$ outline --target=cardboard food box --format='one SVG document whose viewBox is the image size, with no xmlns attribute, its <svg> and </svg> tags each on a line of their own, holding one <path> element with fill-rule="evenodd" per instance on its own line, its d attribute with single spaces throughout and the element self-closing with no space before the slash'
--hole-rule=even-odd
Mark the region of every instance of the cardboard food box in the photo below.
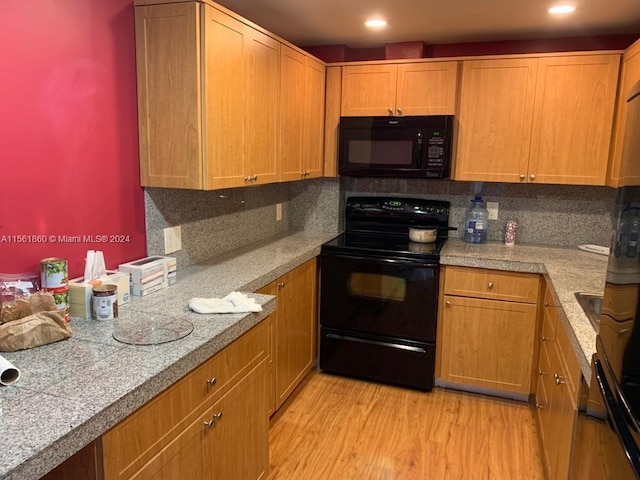
<svg viewBox="0 0 640 480">
<path fill-rule="evenodd" d="M 111 271 L 107 271 L 107 275 L 98 279 L 89 282 L 85 282 L 83 277 L 74 278 L 69 281 L 70 311 L 71 316 L 88 319 L 92 318 L 91 307 L 92 289 L 96 286 L 106 284 L 112 284 L 117 286 L 118 304 L 121 305 L 128 303 L 130 299 L 130 281 L 129 274 L 125 272 Z"/>
<path fill-rule="evenodd" d="M 130 273 L 130 284 L 132 296 L 144 296 L 174 284 L 176 280 L 176 276 L 177 262 L 175 257 L 159 256 L 152 256 L 119 265 L 119 271 Z"/>
</svg>

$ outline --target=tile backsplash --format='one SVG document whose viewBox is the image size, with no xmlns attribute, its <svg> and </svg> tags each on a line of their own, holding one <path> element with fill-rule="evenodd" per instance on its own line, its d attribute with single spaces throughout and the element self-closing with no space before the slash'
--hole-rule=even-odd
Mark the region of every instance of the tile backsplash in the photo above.
<svg viewBox="0 0 640 480">
<path fill-rule="evenodd" d="M 259 186 L 206 192 L 186 190 L 145 188 L 147 243 L 148 255 L 164 254 L 164 227 L 182 225 L 182 250 L 173 254 L 182 268 L 288 231 L 307 230 L 337 233 L 343 228 L 342 213 L 345 199 L 352 195 L 389 195 L 449 200 L 451 204 L 450 225 L 461 228 L 470 199 L 478 192 L 488 201 L 500 203 L 498 220 L 489 221 L 489 240 L 501 241 L 503 224 L 508 219 L 518 220 L 517 243 L 563 246 L 594 244 L 609 246 L 612 229 L 611 213 L 615 199 L 615 190 L 604 187 L 490 183 L 411 179 L 343 178 L 324 178 Z M 282 221 L 276 221 L 276 203 L 282 203 Z M 452 237 L 461 236 L 462 231 L 449 232 Z"/>
</svg>

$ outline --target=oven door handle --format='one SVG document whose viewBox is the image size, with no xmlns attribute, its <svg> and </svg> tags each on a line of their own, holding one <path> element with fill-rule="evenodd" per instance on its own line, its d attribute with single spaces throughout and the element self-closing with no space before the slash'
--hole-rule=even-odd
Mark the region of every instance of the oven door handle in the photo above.
<svg viewBox="0 0 640 480">
<path fill-rule="evenodd" d="M 376 255 L 368 256 L 322 252 L 321 257 L 330 258 L 336 258 L 348 260 L 364 261 L 381 264 L 404 265 L 431 268 L 439 267 L 439 263 L 431 261 L 427 261 L 416 259 L 412 259 L 382 258 Z"/>
<path fill-rule="evenodd" d="M 599 359 L 594 359 L 593 365 L 599 390 L 609 419 L 620 441 L 626 456 L 630 463 L 637 477 L 640 478 L 640 450 L 624 418 L 624 412 L 616 399 L 613 391 L 606 377 L 602 363 Z"/>
<path fill-rule="evenodd" d="M 341 335 L 333 333 L 329 333 L 325 336 L 328 338 L 340 340 L 344 340 L 361 343 L 370 344 L 387 347 L 401 349 L 418 353 L 426 353 L 426 349 L 419 347 L 395 343 L 360 338 L 346 335 Z"/>
</svg>

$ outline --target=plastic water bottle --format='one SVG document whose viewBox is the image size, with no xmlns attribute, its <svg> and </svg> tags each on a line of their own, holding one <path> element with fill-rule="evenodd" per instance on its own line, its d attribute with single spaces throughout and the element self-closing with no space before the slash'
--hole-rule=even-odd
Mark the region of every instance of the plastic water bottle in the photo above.
<svg viewBox="0 0 640 480">
<path fill-rule="evenodd" d="M 468 243 L 481 244 L 486 242 L 488 227 L 488 212 L 484 205 L 482 198 L 477 194 L 474 199 L 471 200 L 471 205 L 466 212 L 463 236 L 463 240 Z"/>
</svg>

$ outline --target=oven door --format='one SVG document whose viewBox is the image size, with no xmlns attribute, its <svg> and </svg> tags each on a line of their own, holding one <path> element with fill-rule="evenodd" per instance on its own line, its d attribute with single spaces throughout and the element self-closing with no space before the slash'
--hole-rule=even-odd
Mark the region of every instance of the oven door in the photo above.
<svg viewBox="0 0 640 480">
<path fill-rule="evenodd" d="M 320 255 L 321 267 L 320 294 L 320 322 L 322 326 L 342 330 L 426 342 L 435 342 L 439 280 L 439 264 L 413 261 L 331 253 L 324 253 Z"/>
</svg>

